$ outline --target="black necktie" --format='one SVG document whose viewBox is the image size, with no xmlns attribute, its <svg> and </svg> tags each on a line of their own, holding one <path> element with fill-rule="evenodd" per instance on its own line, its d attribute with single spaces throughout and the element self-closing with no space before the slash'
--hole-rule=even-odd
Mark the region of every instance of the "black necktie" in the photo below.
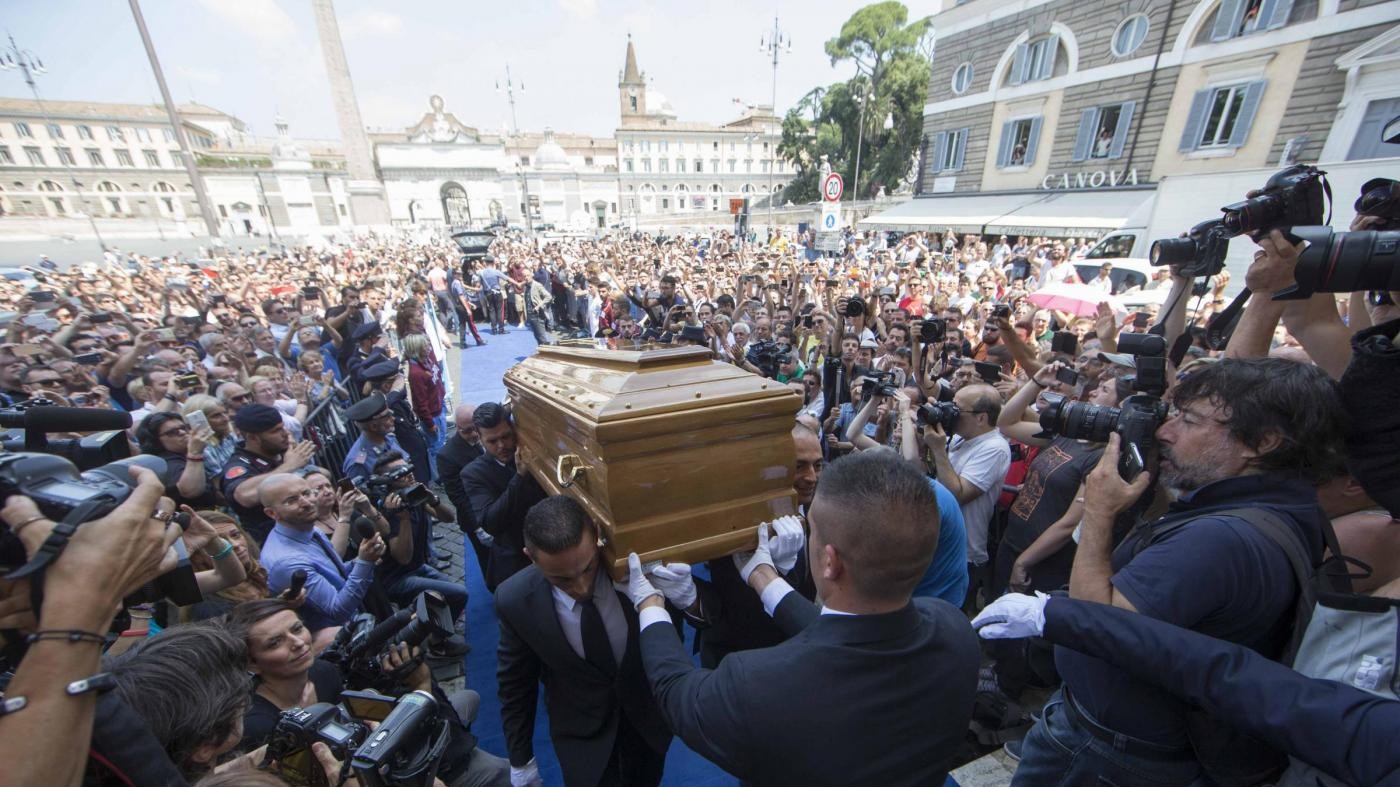
<svg viewBox="0 0 1400 787">
<path fill-rule="evenodd" d="M 581 609 L 581 637 L 586 660 L 601 669 L 607 676 L 612 677 L 616 671 L 616 663 L 610 641 L 600 613 L 592 599 L 579 602 Z"/>
</svg>

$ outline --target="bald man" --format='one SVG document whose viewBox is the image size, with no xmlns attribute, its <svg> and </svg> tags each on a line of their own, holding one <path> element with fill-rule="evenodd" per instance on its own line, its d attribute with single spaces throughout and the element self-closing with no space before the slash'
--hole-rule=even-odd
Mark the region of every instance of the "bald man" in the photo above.
<svg viewBox="0 0 1400 787">
<path fill-rule="evenodd" d="M 305 600 L 300 615 L 312 632 L 346 623 L 360 609 L 373 580 L 375 563 L 385 554 L 385 544 L 379 535 L 361 541 L 356 558 L 347 565 L 335 551 L 330 542 L 315 526 L 316 506 L 310 487 L 301 476 L 288 473 L 274 473 L 263 479 L 257 490 L 259 501 L 274 524 L 262 549 L 260 562 L 267 571 L 270 590 L 276 595 L 289 587 L 293 573 L 300 569 L 306 571 Z"/>
<path fill-rule="evenodd" d="M 460 476 L 462 469 L 483 453 L 479 434 L 472 420 L 476 407 L 471 404 L 462 404 L 456 408 L 453 418 L 455 433 L 447 439 L 436 456 L 438 476 L 449 499 L 456 511 L 458 524 L 472 548 L 484 577 L 489 555 L 490 536 L 480 529 L 475 522 Z"/>
</svg>

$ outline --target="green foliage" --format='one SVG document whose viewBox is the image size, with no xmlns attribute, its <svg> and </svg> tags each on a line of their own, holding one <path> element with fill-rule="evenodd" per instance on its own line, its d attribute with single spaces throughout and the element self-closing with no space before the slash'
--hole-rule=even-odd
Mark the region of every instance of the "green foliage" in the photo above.
<svg viewBox="0 0 1400 787">
<path fill-rule="evenodd" d="M 820 156 L 826 155 L 832 169 L 841 173 L 847 184 L 848 198 L 855 198 L 857 143 L 860 149 L 859 197 L 870 197 L 882 186 L 892 193 L 907 174 L 922 133 L 922 111 L 931 65 L 920 49 L 931 23 L 928 17 L 908 23 L 908 11 L 898 0 L 888 0 L 859 9 L 842 26 L 839 35 L 825 43 L 825 50 L 834 65 L 849 61 L 857 67 L 857 74 L 849 80 L 810 91 L 784 118 L 779 152 L 796 164 L 797 173 L 785 190 L 781 201 L 805 202 L 817 199 Z M 887 116 L 893 121 L 890 129 L 884 128 Z"/>
</svg>

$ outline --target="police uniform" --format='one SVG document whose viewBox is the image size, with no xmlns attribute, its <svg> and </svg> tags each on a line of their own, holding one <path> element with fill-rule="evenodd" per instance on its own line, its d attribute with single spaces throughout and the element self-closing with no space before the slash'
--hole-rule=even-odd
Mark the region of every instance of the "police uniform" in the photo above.
<svg viewBox="0 0 1400 787">
<path fill-rule="evenodd" d="M 348 449 L 342 470 L 345 476 L 357 482 L 362 482 L 373 474 L 373 468 L 384 455 L 396 454 L 405 459 L 410 457 L 393 434 L 388 435 L 384 443 L 380 445 L 374 445 L 363 432 Z M 358 424 L 371 419 L 387 407 L 385 397 L 378 392 L 373 392 L 345 411 L 346 417 Z"/>
<path fill-rule="evenodd" d="M 262 546 L 275 522 L 266 515 L 262 505 L 246 506 L 240 505 L 234 496 L 238 486 L 250 478 L 271 472 L 278 465 L 275 461 L 251 452 L 240 442 L 226 464 L 220 477 L 221 486 L 229 507 L 236 515 L 242 528 Z"/>
<path fill-rule="evenodd" d="M 413 467 L 415 476 L 420 482 L 429 483 L 433 477 L 428 443 L 405 392 L 400 390 L 380 394 L 393 414 L 395 427 L 393 435 Z M 389 358 L 379 358 L 360 367 L 360 375 L 373 386 L 379 386 L 386 380 L 399 375 L 400 361 Z"/>
</svg>

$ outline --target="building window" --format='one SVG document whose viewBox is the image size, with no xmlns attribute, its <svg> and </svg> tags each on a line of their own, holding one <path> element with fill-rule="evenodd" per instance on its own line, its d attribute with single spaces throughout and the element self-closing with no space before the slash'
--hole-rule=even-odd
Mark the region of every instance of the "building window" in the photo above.
<svg viewBox="0 0 1400 787">
<path fill-rule="evenodd" d="M 143 154 L 147 165 L 151 167 L 160 167 L 161 165 L 157 152 L 153 150 L 143 150 Z"/>
<path fill-rule="evenodd" d="M 963 166 L 969 129 L 964 128 L 956 130 L 939 132 L 934 136 L 933 143 L 932 171 L 936 173 L 960 171 Z"/>
<path fill-rule="evenodd" d="M 668 198 L 661 198 L 660 205 L 662 209 L 669 209 L 670 202 Z"/>
<path fill-rule="evenodd" d="M 185 164 L 184 154 L 180 151 L 170 151 L 170 155 L 172 160 L 172 166 L 177 167 L 183 167 Z M 157 163 L 156 166 L 159 166 L 159 160 L 156 159 Z"/>
<path fill-rule="evenodd" d="M 973 75 L 973 65 L 969 62 L 965 62 L 958 66 L 953 75 L 951 84 L 952 90 L 955 94 L 961 94 L 966 92 L 971 86 Z"/>
<path fill-rule="evenodd" d="M 70 149 L 65 147 L 57 147 L 56 150 L 59 161 L 62 165 L 71 166 L 76 166 L 76 161 Z"/>
<path fill-rule="evenodd" d="M 590 167 L 594 165 L 594 159 L 590 156 L 586 156 L 584 159 L 584 165 Z"/>
<path fill-rule="evenodd" d="M 728 167 L 728 173 L 736 173 L 737 160 L 732 158 L 727 161 Z"/>
<path fill-rule="evenodd" d="M 18 136 L 24 138 L 32 138 L 33 134 L 27 122 L 16 122 L 12 124 Z"/>
<path fill-rule="evenodd" d="M 769 172 L 770 168 L 770 164 L 769 160 L 765 159 L 760 162 L 760 171 L 765 174 Z"/>
<path fill-rule="evenodd" d="M 37 147 L 25 147 L 25 151 L 30 164 L 37 166 L 46 166 L 42 151 Z"/>
<path fill-rule="evenodd" d="M 745 173 L 752 173 L 752 167 L 753 163 L 751 159 L 746 159 L 744 163 L 745 167 Z"/>
<path fill-rule="evenodd" d="M 643 171 L 645 173 L 650 173 L 652 170 L 652 161 L 649 157 L 642 159 Z"/>
<path fill-rule="evenodd" d="M 1184 152 L 1206 149 L 1234 149 L 1245 145 L 1266 84 L 1264 80 L 1249 83 L 1209 88 L 1197 92 L 1194 96 L 1179 149 Z"/>
<path fill-rule="evenodd" d="M 1400 143 L 1387 143 L 1382 140 L 1382 130 L 1387 122 L 1400 113 L 1400 97 L 1372 100 L 1368 104 L 1345 160 L 1356 160 L 1400 156 Z M 0 161 L 8 157 L 0 153 Z"/>
<path fill-rule="evenodd" d="M 710 172 L 715 173 L 720 172 L 720 159 L 716 158 L 711 159 L 710 165 L 711 167 Z"/>
<path fill-rule="evenodd" d="M 677 158 L 675 161 L 675 171 L 678 173 L 683 173 L 686 169 L 685 160 L 681 158 Z"/>
<path fill-rule="evenodd" d="M 662 158 L 658 160 L 658 171 L 664 173 L 668 173 L 670 170 L 669 163 L 669 159 Z"/>
<path fill-rule="evenodd" d="M 669 142 L 666 140 L 662 140 L 658 142 L 659 146 L 659 150 L 662 154 L 668 152 L 668 148 Z"/>
<path fill-rule="evenodd" d="M 113 125 L 109 125 L 105 128 L 109 141 L 125 141 L 123 132 L 120 127 Z"/>
<path fill-rule="evenodd" d="M 634 159 L 626 159 L 624 163 L 626 172 L 630 173 L 634 172 Z"/>
<path fill-rule="evenodd" d="M 227 218 L 228 216 L 227 210 L 225 205 L 221 204 L 217 206 L 221 218 Z"/>
<path fill-rule="evenodd" d="M 1122 157 L 1136 102 L 1129 102 L 1089 108 L 1082 111 L 1072 157 L 1075 162 L 1091 159 L 1114 159 Z"/>
<path fill-rule="evenodd" d="M 1034 163 L 1042 121 L 1042 117 L 1036 117 L 1015 119 L 1006 122 L 1003 127 L 997 165 L 999 167 L 1027 167 Z"/>
<path fill-rule="evenodd" d="M 697 158 L 694 162 L 694 173 L 703 173 L 703 164 L 702 160 Z"/>
<path fill-rule="evenodd" d="M 122 213 L 121 203 L 119 198 L 109 197 L 107 199 L 110 210 L 113 213 Z"/>
<path fill-rule="evenodd" d="M 338 204 L 338 208 L 340 216 L 344 217 L 348 215 L 346 207 L 344 204 Z"/>
<path fill-rule="evenodd" d="M 712 142 L 713 148 L 714 151 L 718 151 L 720 148 L 720 143 L 717 141 Z"/>
<path fill-rule="evenodd" d="M 133 167 L 134 163 L 129 151 L 119 149 L 114 151 L 118 165 L 124 167 Z"/>
<path fill-rule="evenodd" d="M 643 139 L 641 143 L 641 151 L 644 153 L 649 153 L 651 149 L 651 144 L 650 140 Z"/>
<path fill-rule="evenodd" d="M 148 128 L 138 127 L 135 130 L 138 141 L 146 143 L 151 143 L 151 136 Z"/>
<path fill-rule="evenodd" d="M 1111 49 L 1114 55 L 1120 57 L 1128 56 L 1137 50 L 1145 40 L 1149 27 L 1149 20 L 1145 14 L 1135 14 L 1126 18 L 1120 23 L 1113 36 Z"/>
<path fill-rule="evenodd" d="M 46 124 L 45 126 L 49 137 L 54 140 L 59 140 L 64 139 L 64 135 L 61 126 L 53 123 Z"/>
<path fill-rule="evenodd" d="M 1058 36 L 1052 35 L 1018 45 L 1011 68 L 1011 85 L 1048 79 L 1052 75 L 1058 48 Z"/>
<path fill-rule="evenodd" d="M 79 138 L 83 140 L 93 140 L 94 138 L 91 128 L 86 125 L 78 125 L 76 127 Z"/>
<path fill-rule="evenodd" d="M 173 132 L 170 128 L 163 127 L 162 130 L 164 138 L 167 143 L 174 143 L 177 141 Z"/>
<path fill-rule="evenodd" d="M 1217 10 L 1210 37 L 1210 41 L 1221 41 L 1250 34 L 1258 31 L 1277 29 L 1287 24 L 1293 5 L 1293 0 L 1222 0 Z"/>
<path fill-rule="evenodd" d="M 14 160 L 8 147 L 0 147 L 0 164 L 14 164 Z"/>
</svg>

